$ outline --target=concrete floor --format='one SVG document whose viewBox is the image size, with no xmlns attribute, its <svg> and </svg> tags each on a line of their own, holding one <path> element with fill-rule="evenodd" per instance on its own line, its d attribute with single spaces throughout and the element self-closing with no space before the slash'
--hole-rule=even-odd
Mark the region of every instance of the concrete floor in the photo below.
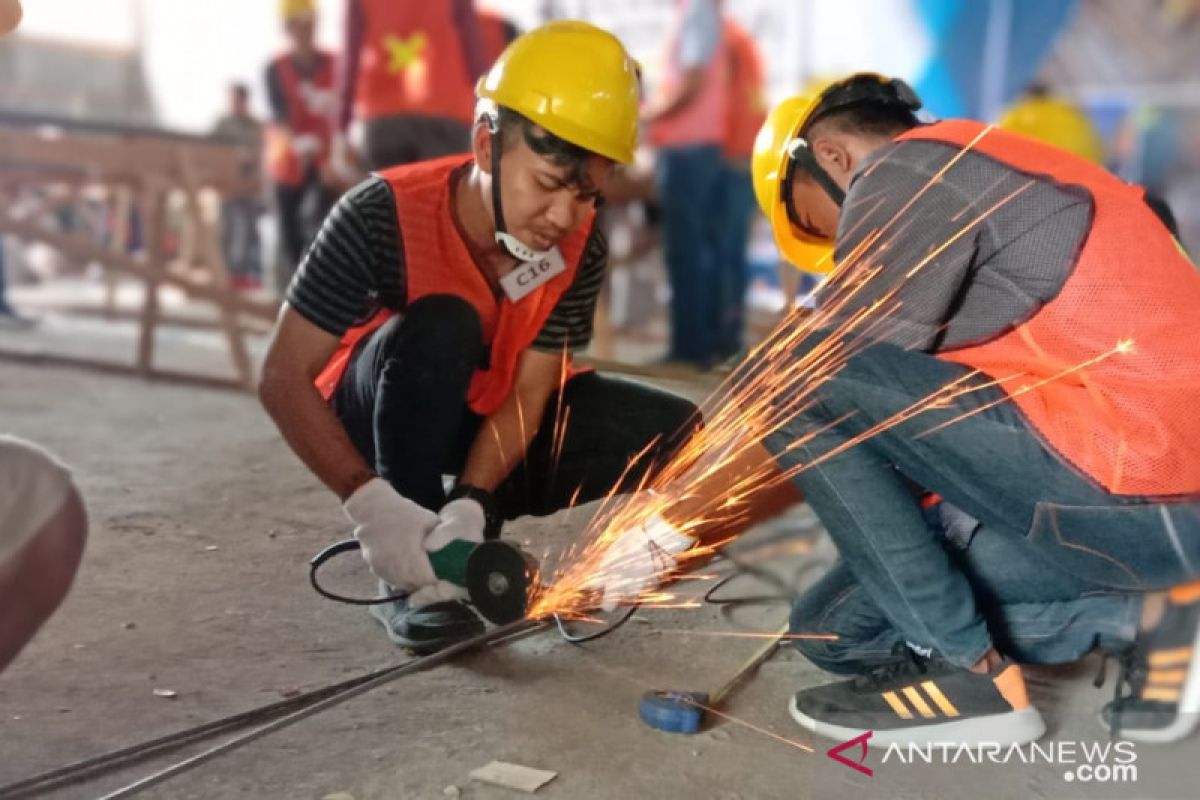
<svg viewBox="0 0 1200 800">
<path fill-rule="evenodd" d="M 361 610 L 325 602 L 306 585 L 307 558 L 348 531 L 335 501 L 296 461 L 250 396 L 0 362 L 0 428 L 42 442 L 73 464 L 91 512 L 92 538 L 76 587 L 63 609 L 0 680 L 0 785 L 73 761 L 172 732 L 405 660 Z M 825 756 L 832 743 L 801 732 L 785 711 L 791 692 L 830 680 L 790 650 L 780 653 L 731 700 L 727 710 L 741 720 L 811 748 L 812 753 L 727 721 L 693 738 L 649 731 L 637 718 L 637 698 L 651 688 L 712 689 L 756 649 L 760 641 L 701 634 L 777 627 L 787 611 L 783 604 L 741 607 L 728 619 L 712 607 L 691 611 L 647 611 L 607 639 L 576 648 L 548 631 L 396 682 L 165 783 L 143 795 L 156 798 L 321 798 L 340 792 L 359 800 L 378 798 L 516 798 L 519 793 L 469 782 L 468 773 L 495 758 L 559 772 L 538 794 L 549 799 L 684 798 L 688 800 L 827 797 L 1048 798 L 1102 797 L 1179 798 L 1200 796 L 1200 742 L 1166 748 L 1138 747 L 1139 781 L 1131 786 L 1067 782 L 1062 765 L 882 765 L 879 749 L 867 758 L 875 776 L 861 775 Z M 1031 670 L 1031 692 L 1052 728 L 1047 740 L 1102 742 L 1093 714 L 1112 690 L 1093 690 L 1091 662 L 1069 668 Z M 815 545 L 813 553 L 772 560 L 772 569 L 787 577 L 808 561 L 832 557 L 827 543 L 804 523 L 762 528 L 740 545 L 749 551 L 788 535 Z M 517 522 L 506 533 L 537 551 L 559 548 L 583 526 L 585 509 L 571 515 Z M 184 756 L 196 748 L 48 797 L 92 799 Z M 175 698 L 156 697 L 154 689 L 175 691 Z M 759 594 L 763 587 L 744 585 L 736 590 Z"/>
</svg>

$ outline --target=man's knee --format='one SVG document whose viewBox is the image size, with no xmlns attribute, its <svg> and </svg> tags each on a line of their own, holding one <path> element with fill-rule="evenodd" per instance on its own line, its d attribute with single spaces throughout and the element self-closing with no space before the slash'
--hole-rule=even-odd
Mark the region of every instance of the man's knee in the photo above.
<svg viewBox="0 0 1200 800">
<path fill-rule="evenodd" d="M 29 443 L 0 436 L 0 605 L 7 611 L 0 627 L 0 669 L 4 668 L 62 601 L 71 586 L 85 547 L 87 523 L 84 505 L 66 469 L 44 452 Z"/>
<path fill-rule="evenodd" d="M 468 301 L 453 295 L 428 295 L 410 304 L 401 316 L 389 321 L 382 332 L 387 337 L 392 348 L 413 344 L 419 352 L 443 357 L 452 353 L 476 354 L 482 346 L 482 325 L 478 312 Z"/>
<path fill-rule="evenodd" d="M 0 561 L 6 559 L 32 539 L 77 493 L 68 470 L 47 453 L 31 443 L 11 437 L 0 437 Z"/>
<path fill-rule="evenodd" d="M 35 531 L 26 547 L 17 553 L 16 558 L 26 558 L 22 571 L 26 577 L 35 577 L 44 591 L 45 599 L 52 610 L 65 595 L 71 584 L 82 557 L 86 542 L 88 525 L 84 504 L 76 488 L 71 485 L 61 503 L 54 511 L 48 520 Z"/>
</svg>

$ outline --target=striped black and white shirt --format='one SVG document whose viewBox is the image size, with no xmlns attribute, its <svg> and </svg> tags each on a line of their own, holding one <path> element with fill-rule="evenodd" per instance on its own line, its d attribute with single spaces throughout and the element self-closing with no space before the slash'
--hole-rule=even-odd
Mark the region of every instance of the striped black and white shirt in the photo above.
<svg viewBox="0 0 1200 800">
<path fill-rule="evenodd" d="M 335 336 L 341 336 L 350 328 L 367 320 L 381 308 L 403 312 L 406 295 L 406 265 L 403 259 L 402 233 L 391 188 L 384 179 L 372 176 L 347 193 L 333 209 L 299 267 L 286 293 L 287 303 L 309 321 Z M 576 277 L 549 316 L 531 347 L 548 352 L 577 351 L 587 347 L 592 337 L 595 308 L 607 264 L 607 242 L 597 226 L 588 239 Z"/>
</svg>

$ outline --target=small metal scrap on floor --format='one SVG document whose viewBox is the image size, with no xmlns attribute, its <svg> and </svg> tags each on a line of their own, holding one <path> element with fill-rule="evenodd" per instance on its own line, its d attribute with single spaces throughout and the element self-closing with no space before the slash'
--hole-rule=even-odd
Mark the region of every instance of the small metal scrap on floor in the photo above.
<svg viewBox="0 0 1200 800">
<path fill-rule="evenodd" d="M 553 771 L 541 770 L 500 761 L 493 761 L 485 766 L 472 771 L 469 776 L 472 780 L 517 790 L 532 794 L 555 778 L 558 773 Z"/>
</svg>

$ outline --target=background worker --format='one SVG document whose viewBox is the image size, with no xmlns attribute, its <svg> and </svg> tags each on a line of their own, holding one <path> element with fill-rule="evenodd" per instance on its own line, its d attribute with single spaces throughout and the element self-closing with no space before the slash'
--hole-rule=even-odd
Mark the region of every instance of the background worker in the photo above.
<svg viewBox="0 0 1200 800">
<path fill-rule="evenodd" d="M 875 741 L 1024 742 L 1040 737 L 1045 725 L 1029 701 L 1017 662 L 1072 662 L 1098 646 L 1128 649 L 1130 687 L 1102 716 L 1120 737 L 1169 742 L 1192 733 L 1200 716 L 1200 516 L 1194 499 L 1200 494 L 1200 420 L 1190 411 L 1200 397 L 1200 345 L 1184 323 L 1200 303 L 1200 277 L 1136 189 L 1083 158 L 1021 136 L 960 119 L 919 126 L 917 98 L 903 82 L 860 73 L 774 109 L 755 147 L 756 193 L 783 252 L 799 264 L 832 243 L 838 265 L 822 296 L 840 298 L 834 325 L 890 297 L 893 315 L 878 318 L 875 339 L 820 385 L 810 402 L 764 444 L 784 471 L 832 454 L 794 478 L 837 546 L 842 560 L 794 605 L 792 627 L 799 634 L 835 634 L 836 640 L 804 640 L 796 646 L 819 666 L 854 679 L 796 693 L 789 709 L 807 729 L 840 739 L 873 729 Z M 637 541 L 672 537 L 688 523 L 691 499 L 626 535 Z M 951 384 L 970 391 L 853 444 L 874 428 Z M 932 523 L 921 504 L 925 491 L 938 495 L 952 514 Z M 795 356 L 810 354 L 834 333 L 825 332 L 800 343 Z M 719 496 L 731 484 L 719 475 L 696 496 Z M 847 300 L 845 292 L 871 268 L 880 272 Z M 611 581 L 637 587 L 626 574 Z"/>
<path fill-rule="evenodd" d="M 694 423 L 694 404 L 655 389 L 569 369 L 569 353 L 588 345 L 608 248 L 593 219 L 614 163 L 631 163 L 637 141 L 638 85 L 635 64 L 614 36 L 584 23 L 559 21 L 516 39 L 479 86 L 479 117 L 471 135 L 472 153 L 390 169 L 367 180 L 340 200 L 293 282 L 265 361 L 260 392 L 263 403 L 300 459 L 342 499 L 370 567 L 388 586 L 410 593 L 408 601 L 372 608 L 396 643 L 426 651 L 478 633 L 483 625 L 455 588 L 436 580 L 427 555 L 456 539 L 478 542 L 498 534 L 500 521 L 527 514 L 544 514 L 604 496 L 622 478 L 635 482 L 663 458 Z M 442 475 L 457 475 L 457 485 L 447 497 Z"/>
<path fill-rule="evenodd" d="M 477 16 L 479 28 L 484 50 L 485 62 L 489 67 L 498 58 L 505 48 L 520 35 L 521 31 L 513 22 L 501 14 L 492 10 L 484 9 L 477 9 Z"/>
<path fill-rule="evenodd" d="M 1004 112 L 998 123 L 1003 128 L 1058 147 L 1101 166 L 1107 164 L 1106 149 L 1102 138 L 1094 125 L 1083 110 L 1066 99 L 1053 95 L 1048 87 L 1042 84 L 1034 84 Z"/>
<path fill-rule="evenodd" d="M 750 34 L 730 17 L 722 20 L 727 44 L 729 96 L 722 151 L 724 158 L 718 224 L 716 269 L 717 291 L 715 328 L 717 332 L 716 355 L 718 359 L 727 359 L 741 351 L 745 325 L 745 305 L 749 268 L 747 249 L 749 233 L 756 210 L 750 168 L 755 138 L 765 119 L 767 111 L 765 69 L 760 49 Z"/>
<path fill-rule="evenodd" d="M 35 445 L 9 436 L 0 435 L 0 671 L 7 667 L 65 598 L 81 559 L 87 532 L 87 520 L 82 501 L 66 468 Z M 16 29 L 23 15 L 19 0 L 0 0 L 0 37 Z"/>
<path fill-rule="evenodd" d="M 1107 149 L 1099 132 L 1085 112 L 1075 104 L 1062 97 L 1055 96 L 1045 85 L 1035 84 L 1002 115 L 998 123 L 1001 127 L 1063 149 L 1102 166 L 1108 165 Z M 1175 216 L 1163 194 L 1161 181 L 1143 184 L 1146 190 L 1146 201 L 1167 228 L 1178 240 L 1179 231 Z"/>
<path fill-rule="evenodd" d="M 671 291 L 670 316 L 671 330 L 667 360 L 706 370 L 719 360 L 715 322 L 720 313 L 720 286 L 717 245 L 724 172 L 722 149 L 728 117 L 730 87 L 728 49 L 719 0 L 678 0 L 675 20 L 665 49 L 665 73 L 660 90 L 645 112 L 649 140 L 656 150 L 655 163 L 662 217 L 664 254 Z"/>
<path fill-rule="evenodd" d="M 235 83 L 229 87 L 229 104 L 227 113 L 218 120 L 213 130 L 213 135 L 237 146 L 241 151 L 239 183 L 223 193 L 221 212 L 221 238 L 223 255 L 234 287 L 242 289 L 260 288 L 262 284 L 262 251 L 258 225 L 262 210 L 263 181 L 262 174 L 263 124 L 251 113 L 249 103 L 249 89 L 245 84 Z"/>
<path fill-rule="evenodd" d="M 467 151 L 473 119 L 475 81 L 490 64 L 473 0 L 444 0 L 440 2 L 396 2 L 392 0 L 347 0 L 347 16 L 338 122 L 340 158 L 369 171 Z M 362 123 L 361 155 L 349 146 L 347 138 L 352 122 Z"/>
<path fill-rule="evenodd" d="M 280 293 L 284 290 L 317 229 L 337 198 L 337 182 L 331 168 L 332 122 L 336 100 L 336 64 L 334 55 L 316 47 L 316 10 L 314 0 L 281 0 L 281 12 L 289 44 L 288 50 L 272 61 L 265 74 L 271 111 L 271 124 L 268 129 L 266 162 L 268 174 L 273 185 L 279 223 L 282 270 L 275 277 Z"/>
</svg>

